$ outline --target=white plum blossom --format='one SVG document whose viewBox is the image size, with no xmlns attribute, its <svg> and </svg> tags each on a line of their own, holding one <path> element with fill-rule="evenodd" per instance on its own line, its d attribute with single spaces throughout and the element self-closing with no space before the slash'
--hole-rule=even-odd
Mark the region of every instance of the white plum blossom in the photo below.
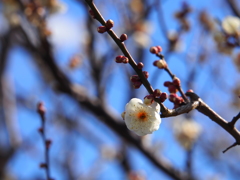
<svg viewBox="0 0 240 180">
<path fill-rule="evenodd" d="M 192 120 L 186 119 L 179 119 L 174 122 L 174 127 L 173 125 L 175 136 L 178 141 L 185 149 L 189 149 L 191 148 L 193 144 L 199 136 L 201 132 L 202 129 L 200 125 L 196 122 Z"/>
<path fill-rule="evenodd" d="M 235 35 L 239 33 L 240 31 L 240 18 L 232 16 L 227 16 L 227 17 L 223 19 L 222 23 L 222 27 L 225 32 L 230 35 Z"/>
<path fill-rule="evenodd" d="M 158 103 L 154 102 L 150 105 L 148 105 L 144 104 L 142 100 L 135 98 L 133 98 L 126 104 L 125 111 L 122 115 L 124 118 L 127 128 L 132 131 L 136 133 L 137 135 L 142 136 L 148 134 L 150 134 L 155 131 L 158 130 L 161 122 L 161 119 L 159 114 L 160 110 L 160 106 Z"/>
</svg>

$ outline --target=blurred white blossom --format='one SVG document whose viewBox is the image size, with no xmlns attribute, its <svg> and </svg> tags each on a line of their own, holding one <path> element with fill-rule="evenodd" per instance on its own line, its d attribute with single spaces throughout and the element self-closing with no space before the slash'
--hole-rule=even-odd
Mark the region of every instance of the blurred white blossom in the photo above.
<svg viewBox="0 0 240 180">
<path fill-rule="evenodd" d="M 228 16 L 224 18 L 222 22 L 222 27 L 225 32 L 230 35 L 235 35 L 239 33 L 240 33 L 240 18 L 232 16 Z"/>
<path fill-rule="evenodd" d="M 180 119 L 182 120 L 176 120 L 173 127 L 175 136 L 178 141 L 185 149 L 190 149 L 193 144 L 199 136 L 201 132 L 201 127 L 199 124 L 192 120 L 184 119 Z"/>
<path fill-rule="evenodd" d="M 159 114 L 160 110 L 160 106 L 159 104 L 155 102 L 149 106 L 144 104 L 141 99 L 134 98 L 133 99 L 132 98 L 128 104 L 127 102 L 125 109 L 125 113 L 123 113 L 125 122 L 128 129 L 136 133 L 137 135 L 142 136 L 148 134 L 150 134 L 155 131 L 158 130 L 161 122 L 161 119 Z"/>
</svg>

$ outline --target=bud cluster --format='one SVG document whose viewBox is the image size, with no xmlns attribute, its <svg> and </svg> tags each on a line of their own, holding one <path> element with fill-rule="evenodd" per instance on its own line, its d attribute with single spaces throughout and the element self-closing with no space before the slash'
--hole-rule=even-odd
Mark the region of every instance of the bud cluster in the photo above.
<svg viewBox="0 0 240 180">
<path fill-rule="evenodd" d="M 110 19 L 111 20 L 106 21 L 105 26 L 99 26 L 97 30 L 99 33 L 103 33 L 111 29 L 114 25 L 114 21 Z"/>
<path fill-rule="evenodd" d="M 130 82 L 131 80 L 134 89 L 136 89 L 140 88 L 140 87 L 142 84 L 142 82 L 138 75 L 134 75 L 130 77 Z"/>
<path fill-rule="evenodd" d="M 144 104 L 149 105 L 151 105 L 154 101 L 155 97 L 156 98 L 160 100 L 160 102 L 164 102 L 167 98 L 167 93 L 164 92 L 163 94 L 159 89 L 155 89 L 153 93 L 153 94 L 148 95 L 144 97 Z"/>
<path fill-rule="evenodd" d="M 179 106 L 184 102 L 183 98 L 174 93 L 171 93 L 169 96 L 169 101 L 173 103 L 174 103 L 174 109 L 179 108 L 177 107 L 181 107 Z"/>
<path fill-rule="evenodd" d="M 134 89 L 136 89 L 140 88 L 140 87 L 142 84 L 142 82 L 139 76 L 138 75 L 134 75 L 130 77 L 130 82 L 131 80 Z M 144 71 L 142 72 L 145 78 L 147 79 L 149 77 L 149 73 L 146 71 Z"/>
<path fill-rule="evenodd" d="M 150 52 L 153 54 L 157 54 L 162 52 L 162 47 L 160 46 L 154 46 L 150 48 Z"/>
</svg>

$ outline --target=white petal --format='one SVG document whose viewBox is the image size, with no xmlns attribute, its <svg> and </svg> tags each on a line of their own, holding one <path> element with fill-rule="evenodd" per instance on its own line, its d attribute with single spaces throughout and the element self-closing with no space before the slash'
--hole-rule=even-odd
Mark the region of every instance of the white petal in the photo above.
<svg viewBox="0 0 240 180">
<path fill-rule="evenodd" d="M 239 32 L 240 28 L 240 18 L 232 16 L 228 16 L 225 18 L 224 19 L 222 23 L 222 27 L 226 33 L 230 34 L 231 35 L 235 34 L 235 33 Z"/>
</svg>

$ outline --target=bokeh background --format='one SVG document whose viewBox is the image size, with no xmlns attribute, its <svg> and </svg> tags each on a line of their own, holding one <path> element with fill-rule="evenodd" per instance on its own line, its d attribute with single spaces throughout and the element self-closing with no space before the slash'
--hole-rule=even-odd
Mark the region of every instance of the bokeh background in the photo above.
<svg viewBox="0 0 240 180">
<path fill-rule="evenodd" d="M 129 79 L 135 73 L 129 64 L 115 64 L 115 57 L 122 54 L 117 46 L 107 33 L 99 34 L 96 29 L 101 24 L 89 15 L 89 6 L 82 0 L 0 0 L 0 7 L 0 129 L 0 180 L 46 180 L 45 169 L 38 166 L 44 162 L 44 144 L 38 131 L 41 126 L 41 119 L 36 110 L 38 102 L 43 102 L 46 108 L 46 135 L 52 142 L 49 152 L 51 177 L 56 180 L 132 180 L 181 179 L 182 175 L 187 175 L 189 179 L 208 180 L 235 180 L 240 178 L 240 148 L 236 147 L 223 154 L 222 151 L 234 142 L 233 138 L 216 124 L 195 110 L 189 113 L 172 118 L 163 118 L 159 130 L 150 135 L 139 137 L 127 129 L 121 116 L 127 102 L 134 97 L 142 99 L 148 94 L 143 86 L 138 89 L 133 88 Z M 240 102 L 240 87 L 239 83 L 240 59 L 240 30 L 236 30 L 235 34 L 230 32 L 240 20 L 240 2 L 236 0 L 197 0 L 193 1 L 171 0 L 95 0 L 94 2 L 105 19 L 112 19 L 115 23 L 113 29 L 119 37 L 123 32 L 129 36 L 125 44 L 135 61 L 144 63 L 144 70 L 149 72 L 149 81 L 153 87 L 169 93 L 163 83 L 172 79 L 163 71 L 153 66 L 153 62 L 158 59 L 148 51 L 151 46 L 160 45 L 169 67 L 174 74 L 181 79 L 183 90 L 193 89 L 208 105 L 228 121 L 239 112 Z M 237 20 L 226 29 L 222 24 L 231 16 Z M 173 108 L 173 104 L 167 100 L 164 104 L 169 108 Z"/>
</svg>

